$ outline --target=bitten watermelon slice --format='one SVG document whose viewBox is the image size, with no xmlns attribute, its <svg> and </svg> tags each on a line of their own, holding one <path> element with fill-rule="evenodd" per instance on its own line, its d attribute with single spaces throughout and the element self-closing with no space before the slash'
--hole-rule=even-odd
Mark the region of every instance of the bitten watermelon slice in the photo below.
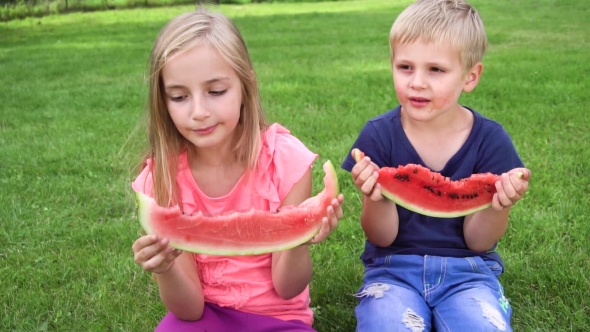
<svg viewBox="0 0 590 332">
<path fill-rule="evenodd" d="M 193 215 L 183 215 L 179 207 L 165 208 L 157 205 L 154 199 L 140 192 L 136 193 L 138 204 L 138 215 L 141 225 L 148 234 L 154 234 L 169 239 L 170 246 L 179 249 L 190 252 L 214 255 L 253 255 L 285 250 L 289 249 L 308 241 L 320 231 L 323 217 L 327 216 L 327 208 L 339 192 L 337 174 L 331 162 L 323 163 L 325 189 L 303 205 L 282 207 L 278 212 L 261 211 L 253 209 L 245 212 L 232 212 L 216 215 L 207 216 L 200 213 Z"/>
<path fill-rule="evenodd" d="M 454 181 L 420 165 L 408 164 L 397 168 L 387 167 L 380 168 L 377 182 L 381 185 L 382 194 L 395 203 L 409 210 L 428 216 L 446 218 L 465 216 L 487 208 L 491 206 L 493 197 L 496 192 L 495 182 L 499 180 L 500 176 L 490 173 L 474 174 L 468 178 Z M 354 158 L 357 162 L 364 158 L 364 153 L 355 148 L 352 153 Z"/>
</svg>

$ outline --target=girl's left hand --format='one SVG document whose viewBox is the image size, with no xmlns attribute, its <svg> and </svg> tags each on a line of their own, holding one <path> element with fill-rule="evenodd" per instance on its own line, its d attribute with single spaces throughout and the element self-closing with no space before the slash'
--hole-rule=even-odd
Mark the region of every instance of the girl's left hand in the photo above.
<svg viewBox="0 0 590 332">
<path fill-rule="evenodd" d="M 513 205 L 524 196 L 528 188 L 528 181 L 531 175 L 531 170 L 524 168 L 516 168 L 511 170 L 507 173 L 503 173 L 501 176 L 501 180 L 496 182 L 496 186 L 497 192 L 494 196 L 492 202 L 493 210 L 500 211 Z M 518 175 L 522 172 L 522 176 Z"/>
<path fill-rule="evenodd" d="M 343 211 L 341 206 L 343 202 L 344 198 L 342 194 L 339 194 L 339 196 L 333 199 L 331 205 L 327 207 L 327 217 L 323 217 L 322 224 L 320 231 L 309 241 L 305 244 L 316 244 L 321 242 L 325 240 L 331 232 L 335 229 L 337 225 L 339 220 L 343 217 Z"/>
</svg>

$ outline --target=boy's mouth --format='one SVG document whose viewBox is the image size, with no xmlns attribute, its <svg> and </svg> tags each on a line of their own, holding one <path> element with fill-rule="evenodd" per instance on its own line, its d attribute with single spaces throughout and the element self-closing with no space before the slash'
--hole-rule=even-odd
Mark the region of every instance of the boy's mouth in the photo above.
<svg viewBox="0 0 590 332">
<path fill-rule="evenodd" d="M 416 102 L 420 103 L 429 102 L 430 100 L 425 98 L 417 97 L 411 97 L 408 99 L 412 102 Z"/>
<path fill-rule="evenodd" d="M 413 107 L 423 107 L 429 104 L 430 100 L 425 98 L 419 97 L 410 97 L 409 100 Z"/>
</svg>

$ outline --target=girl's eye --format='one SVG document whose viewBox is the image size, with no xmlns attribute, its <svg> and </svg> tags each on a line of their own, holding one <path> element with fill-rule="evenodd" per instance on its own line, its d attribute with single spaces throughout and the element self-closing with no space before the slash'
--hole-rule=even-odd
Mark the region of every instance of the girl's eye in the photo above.
<svg viewBox="0 0 590 332">
<path fill-rule="evenodd" d="M 185 96 L 179 96 L 175 97 L 170 97 L 170 100 L 174 102 L 178 102 L 182 101 L 187 97 Z"/>
<path fill-rule="evenodd" d="M 226 90 L 210 91 L 209 90 L 209 94 L 213 95 L 214 96 L 219 96 L 224 94 L 227 90 L 226 88 Z"/>
<path fill-rule="evenodd" d="M 444 71 L 443 69 L 435 67 L 431 68 L 431 71 L 439 73 L 443 73 Z"/>
<path fill-rule="evenodd" d="M 401 70 L 409 70 L 412 68 L 408 65 L 400 65 L 397 67 Z"/>
</svg>

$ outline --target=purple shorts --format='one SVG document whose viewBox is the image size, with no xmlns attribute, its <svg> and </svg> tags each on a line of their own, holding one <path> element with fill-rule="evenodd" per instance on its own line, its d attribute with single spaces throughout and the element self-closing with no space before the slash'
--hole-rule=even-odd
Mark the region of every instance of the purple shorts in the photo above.
<svg viewBox="0 0 590 332">
<path fill-rule="evenodd" d="M 243 312 L 229 308 L 206 302 L 204 308 L 203 314 L 201 319 L 197 321 L 184 321 L 177 318 L 171 313 L 168 313 L 162 320 L 156 328 L 154 332 L 234 332 L 238 331 L 259 332 L 316 332 L 313 328 L 298 320 L 285 321 L 277 318 L 256 314 Z"/>
</svg>

